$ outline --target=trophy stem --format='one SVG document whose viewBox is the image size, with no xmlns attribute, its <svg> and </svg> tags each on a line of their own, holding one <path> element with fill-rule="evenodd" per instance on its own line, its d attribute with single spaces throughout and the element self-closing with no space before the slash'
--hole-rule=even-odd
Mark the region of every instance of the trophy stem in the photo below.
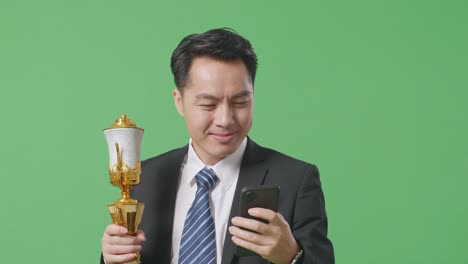
<svg viewBox="0 0 468 264">
<path fill-rule="evenodd" d="M 132 188 L 132 186 L 120 185 L 121 193 L 121 198 L 115 201 L 115 204 L 134 204 L 138 203 L 138 201 L 130 197 L 130 192 Z"/>
<path fill-rule="evenodd" d="M 121 192 L 122 198 L 121 198 L 123 202 L 126 201 L 127 201 L 131 198 L 130 197 L 131 186 L 126 185 L 122 185 L 121 190 Z"/>
</svg>

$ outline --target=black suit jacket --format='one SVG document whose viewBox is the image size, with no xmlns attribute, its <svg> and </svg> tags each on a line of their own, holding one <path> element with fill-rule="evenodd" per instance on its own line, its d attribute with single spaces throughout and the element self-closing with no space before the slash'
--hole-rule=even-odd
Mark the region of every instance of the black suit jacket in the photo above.
<svg viewBox="0 0 468 264">
<path fill-rule="evenodd" d="M 303 256 L 300 263 L 323 264 L 334 263 L 334 256 L 332 244 L 327 237 L 327 220 L 323 193 L 321 187 L 318 170 L 316 166 L 297 160 L 275 151 L 261 147 L 249 139 L 242 161 L 237 185 L 229 219 L 239 214 L 239 199 L 240 191 L 244 186 L 259 185 L 280 185 L 280 194 L 279 211 L 288 222 L 296 239 L 304 251 Z M 188 150 L 188 145 L 142 162 L 142 168 L 141 183 L 135 187 L 132 197 L 145 204 L 144 214 L 139 228 L 144 231 L 147 239 L 142 246 L 141 257 L 142 264 L 159 263 L 170 263 L 173 222 L 177 189 L 181 165 Z M 236 246 L 232 241 L 228 231 L 225 238 L 221 264 L 241 264 L 268 263 L 259 256 L 240 257 L 236 255 Z"/>
</svg>

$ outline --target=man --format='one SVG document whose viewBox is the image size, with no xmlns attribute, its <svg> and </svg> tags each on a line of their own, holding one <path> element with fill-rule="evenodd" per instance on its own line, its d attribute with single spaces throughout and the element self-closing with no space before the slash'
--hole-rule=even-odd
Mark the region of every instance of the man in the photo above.
<svg viewBox="0 0 468 264">
<path fill-rule="evenodd" d="M 142 162 L 141 182 L 135 189 L 132 196 L 145 204 L 145 211 L 140 227 L 141 231 L 134 237 L 125 235 L 127 229 L 109 224 L 102 238 L 103 261 L 108 264 L 126 262 L 135 258 L 135 253 L 140 251 L 142 264 L 155 263 L 264 263 L 268 261 L 275 263 L 334 263 L 333 247 L 327 236 L 327 220 L 318 171 L 315 166 L 259 146 L 247 137 L 252 124 L 254 103 L 254 84 L 257 66 L 257 58 L 249 42 L 238 34 L 226 29 L 215 29 L 204 33 L 189 35 L 182 40 L 172 55 L 171 66 L 177 88 L 173 92 L 174 101 L 178 112 L 185 120 L 190 137 L 189 145 Z M 278 213 L 261 207 L 249 211 L 250 215 L 266 220 L 266 223 L 238 216 L 240 188 L 253 185 L 278 185 L 281 189 Z M 237 256 L 236 246 L 241 246 L 258 254 L 253 256 Z"/>
</svg>

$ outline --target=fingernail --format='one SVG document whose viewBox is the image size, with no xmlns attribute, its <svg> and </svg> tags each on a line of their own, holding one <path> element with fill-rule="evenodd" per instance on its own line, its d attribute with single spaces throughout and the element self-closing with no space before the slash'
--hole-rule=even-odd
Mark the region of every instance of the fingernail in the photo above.
<svg viewBox="0 0 468 264">
<path fill-rule="evenodd" d="M 123 226 L 120 230 L 121 234 L 126 234 L 127 233 L 127 229 L 124 227 Z"/>
<path fill-rule="evenodd" d="M 252 208 L 248 210 L 249 214 L 255 214 L 256 213 L 256 209 Z"/>
</svg>

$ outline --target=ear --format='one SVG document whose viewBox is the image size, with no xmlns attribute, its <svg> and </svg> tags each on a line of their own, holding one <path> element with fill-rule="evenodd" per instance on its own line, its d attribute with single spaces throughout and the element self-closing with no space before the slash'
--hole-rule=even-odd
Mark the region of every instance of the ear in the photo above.
<svg viewBox="0 0 468 264">
<path fill-rule="evenodd" d="M 181 117 L 184 117 L 183 108 L 182 96 L 180 92 L 176 87 L 174 90 L 173 88 L 173 92 L 174 102 L 175 106 Z"/>
</svg>

